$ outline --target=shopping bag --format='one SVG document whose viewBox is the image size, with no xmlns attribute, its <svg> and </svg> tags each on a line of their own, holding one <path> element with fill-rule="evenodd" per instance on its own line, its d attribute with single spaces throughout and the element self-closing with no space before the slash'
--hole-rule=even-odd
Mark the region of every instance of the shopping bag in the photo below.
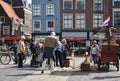
<svg viewBox="0 0 120 81">
<path fill-rule="evenodd" d="M 101 57 L 101 53 L 99 52 L 97 52 L 97 56 L 100 57 Z"/>
</svg>

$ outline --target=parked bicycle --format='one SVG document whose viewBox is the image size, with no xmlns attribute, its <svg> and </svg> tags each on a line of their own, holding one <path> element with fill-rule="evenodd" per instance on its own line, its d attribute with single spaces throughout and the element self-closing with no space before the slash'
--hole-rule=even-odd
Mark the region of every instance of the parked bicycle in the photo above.
<svg viewBox="0 0 120 81">
<path fill-rule="evenodd" d="M 0 58 L 0 62 L 4 65 L 8 65 L 12 60 L 15 61 L 15 59 L 13 54 L 15 54 L 11 51 L 9 50 L 11 49 L 6 49 L 8 50 L 5 50 L 1 53 Z M 23 59 L 23 63 L 27 62 L 26 61 L 26 55 L 24 55 Z M 19 61 L 19 59 L 16 60 Z"/>
</svg>

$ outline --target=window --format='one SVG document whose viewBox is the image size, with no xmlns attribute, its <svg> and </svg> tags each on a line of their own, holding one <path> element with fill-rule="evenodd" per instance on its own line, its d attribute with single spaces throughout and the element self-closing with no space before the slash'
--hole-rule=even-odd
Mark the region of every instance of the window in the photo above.
<svg viewBox="0 0 120 81">
<path fill-rule="evenodd" d="M 72 8 L 72 0 L 64 0 L 63 3 L 63 8 L 66 10 L 71 10 Z"/>
<path fill-rule="evenodd" d="M 116 26 L 120 25 L 120 10 L 113 10 L 113 15 L 114 13 L 113 18 L 113 23 L 114 21 L 113 25 Z"/>
<path fill-rule="evenodd" d="M 1 23 L 5 23 L 5 17 L 4 16 L 0 16 L 0 21 Z"/>
<path fill-rule="evenodd" d="M 27 23 L 30 27 L 31 23 L 31 14 L 25 13 L 25 18 L 24 21 L 26 25 Z"/>
<path fill-rule="evenodd" d="M 54 31 L 54 21 L 52 20 L 48 20 L 47 23 L 47 31 Z"/>
<path fill-rule="evenodd" d="M 3 26 L 3 35 L 10 35 L 10 27 L 8 26 Z"/>
<path fill-rule="evenodd" d="M 118 7 L 120 7 L 120 0 L 113 0 L 113 6 Z"/>
<path fill-rule="evenodd" d="M 40 31 L 41 26 L 41 22 L 39 20 L 35 20 L 34 23 L 34 31 Z"/>
<path fill-rule="evenodd" d="M 94 0 L 94 11 L 102 11 L 102 0 Z"/>
<path fill-rule="evenodd" d="M 39 5 L 33 5 L 33 16 L 40 16 L 41 14 L 41 6 Z"/>
<path fill-rule="evenodd" d="M 54 14 L 54 4 L 47 4 L 46 7 L 46 15 L 53 16 Z"/>
<path fill-rule="evenodd" d="M 85 29 L 85 15 L 83 14 L 76 14 L 75 17 L 75 28 L 78 29 L 82 28 Z"/>
<path fill-rule="evenodd" d="M 93 17 L 93 27 L 98 28 L 96 27 L 101 27 L 101 26 L 103 22 L 103 14 L 94 14 Z"/>
<path fill-rule="evenodd" d="M 73 20 L 72 16 L 74 15 L 70 14 L 64 14 L 63 17 L 63 28 L 66 29 L 72 29 L 73 27 Z"/>
<path fill-rule="evenodd" d="M 76 0 L 76 9 L 85 9 L 85 0 Z"/>
</svg>

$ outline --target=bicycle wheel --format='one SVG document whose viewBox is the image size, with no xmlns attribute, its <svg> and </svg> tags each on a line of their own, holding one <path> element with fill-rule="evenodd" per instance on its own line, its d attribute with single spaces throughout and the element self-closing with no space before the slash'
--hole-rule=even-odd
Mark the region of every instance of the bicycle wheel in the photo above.
<svg viewBox="0 0 120 81">
<path fill-rule="evenodd" d="M 0 62 L 4 65 L 6 65 L 10 63 L 11 59 L 10 55 L 6 54 L 2 54 L 0 58 Z"/>
</svg>

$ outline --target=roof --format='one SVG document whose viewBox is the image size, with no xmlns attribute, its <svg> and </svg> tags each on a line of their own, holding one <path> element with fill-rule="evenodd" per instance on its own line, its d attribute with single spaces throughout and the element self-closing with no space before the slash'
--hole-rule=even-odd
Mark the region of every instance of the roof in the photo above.
<svg viewBox="0 0 120 81">
<path fill-rule="evenodd" d="M 12 5 L 15 9 L 15 7 L 24 7 L 31 10 L 31 3 L 28 2 L 28 0 L 14 0 L 12 1 Z"/>
<path fill-rule="evenodd" d="M 12 7 L 12 6 L 5 2 L 1 0 L 0 0 L 0 4 L 1 6 L 10 18 L 12 18 L 19 19 L 19 18 L 16 14 L 13 8 Z"/>
<path fill-rule="evenodd" d="M 15 6 L 24 6 L 22 0 L 13 0 L 13 1 L 12 5 Z"/>
</svg>

